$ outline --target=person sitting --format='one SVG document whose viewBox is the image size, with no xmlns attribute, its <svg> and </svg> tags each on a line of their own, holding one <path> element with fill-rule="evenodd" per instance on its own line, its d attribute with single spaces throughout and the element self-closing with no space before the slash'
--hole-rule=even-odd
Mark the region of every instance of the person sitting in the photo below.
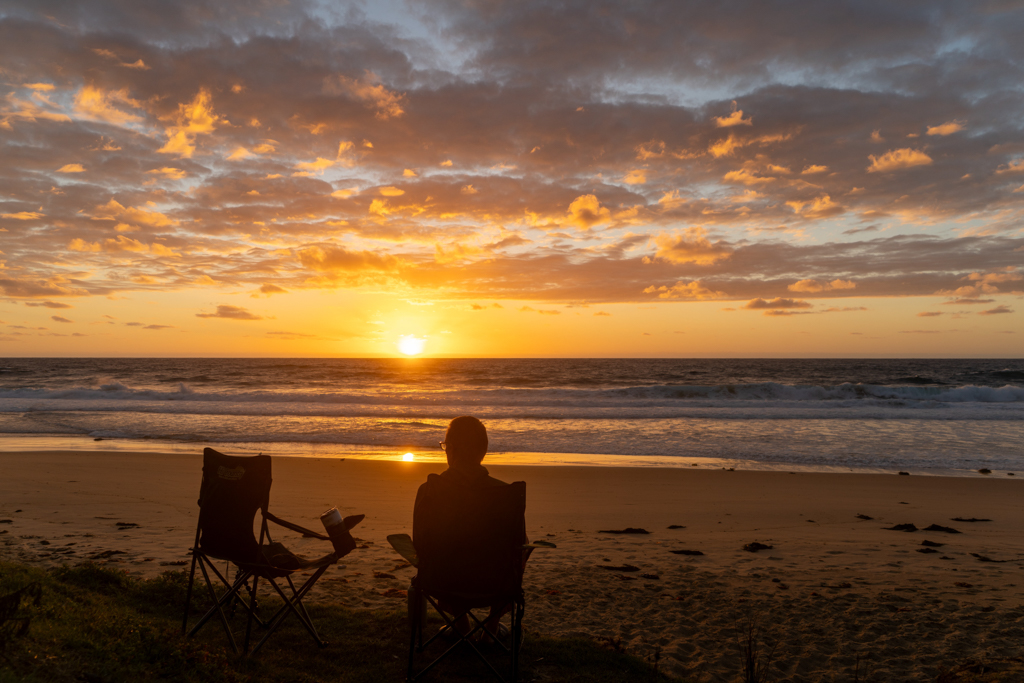
<svg viewBox="0 0 1024 683">
<path fill-rule="evenodd" d="M 413 544 L 422 547 L 429 536 L 433 541 L 439 535 L 445 535 L 446 530 L 429 527 L 427 521 L 432 515 L 428 505 L 437 505 L 438 497 L 425 495 L 426 489 L 440 485 L 456 490 L 476 490 L 506 486 L 507 483 L 490 476 L 488 470 L 481 464 L 489 448 L 486 428 L 480 420 L 471 416 L 460 416 L 451 421 L 441 446 L 446 452 L 448 469 L 439 474 L 429 474 L 427 482 L 420 486 L 414 507 L 413 524 Z M 490 612 L 484 623 L 486 631 L 494 637 L 499 637 L 500 618 L 511 609 L 512 604 L 496 604 L 490 606 Z M 453 625 L 463 636 L 470 631 L 469 618 L 463 614 Z M 463 606 L 440 604 L 446 612 L 461 613 Z M 529 543 L 524 521 L 522 525 L 521 542 L 524 546 Z M 524 549 L 521 572 L 524 568 L 530 549 Z M 454 511 L 459 514 L 472 515 L 474 510 Z M 458 505 L 458 495 L 446 499 Z"/>
</svg>

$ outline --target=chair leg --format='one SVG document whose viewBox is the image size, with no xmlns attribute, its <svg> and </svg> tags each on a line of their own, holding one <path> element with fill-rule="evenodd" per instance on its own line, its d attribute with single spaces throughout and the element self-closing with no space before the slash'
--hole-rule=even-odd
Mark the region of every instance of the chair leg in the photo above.
<svg viewBox="0 0 1024 683">
<path fill-rule="evenodd" d="M 293 612 L 321 648 L 328 644 L 320 639 L 311 621 L 307 621 L 308 617 L 304 618 L 302 613 L 296 606 L 296 602 L 301 608 L 301 601 L 319 578 L 327 569 L 329 565 L 320 568 L 302 585 L 292 598 L 288 598 L 273 579 L 267 577 L 270 583 L 285 603 L 278 611 L 270 621 L 267 632 L 250 653 L 254 656 L 280 625 L 289 612 Z"/>
<path fill-rule="evenodd" d="M 230 626 L 224 613 L 221 604 L 222 600 L 218 599 L 211 582 L 205 566 L 205 562 L 200 558 L 199 565 L 207 584 L 211 599 L 214 603 L 214 608 L 219 616 L 234 653 L 238 654 L 238 648 L 231 631 Z M 205 620 L 203 620 L 193 629 L 193 633 L 203 624 Z M 227 595 L 234 595 L 230 590 Z"/>
<path fill-rule="evenodd" d="M 207 612 L 192 628 L 187 634 L 188 638 L 194 635 L 206 624 L 206 622 L 216 614 L 218 605 L 222 608 L 237 597 L 237 593 L 243 584 L 247 586 L 247 581 L 248 573 L 237 579 L 234 585 L 231 585 L 226 582 L 213 565 L 209 566 L 225 585 L 226 590 L 220 597 L 215 600 L 215 604 Z M 199 559 L 199 565 L 202 570 L 204 564 L 204 560 L 201 556 Z M 206 584 L 210 587 L 210 581 Z M 261 623 L 258 617 L 254 617 Z"/>
<path fill-rule="evenodd" d="M 298 607 L 301 612 L 305 622 L 308 624 L 313 636 L 314 636 L 321 648 L 327 644 L 321 640 L 316 632 L 315 627 L 305 608 L 303 603 L 299 600 Z M 290 575 L 285 577 L 291 589 L 293 596 L 297 595 L 297 591 Z"/>
<path fill-rule="evenodd" d="M 408 605 L 407 609 L 409 622 L 409 646 L 407 668 L 407 682 L 413 681 L 414 656 L 418 646 L 422 643 L 422 637 L 423 623 L 426 611 L 424 601 L 416 587 L 411 585 L 408 591 Z"/>
<path fill-rule="evenodd" d="M 252 621 L 254 616 L 254 609 L 250 609 L 248 614 L 245 637 L 243 652 L 243 656 L 248 656 L 249 650 L 249 646 L 251 635 Z M 250 597 L 250 605 L 255 605 L 258 581 L 258 576 L 254 575 L 252 577 L 252 586 L 249 593 Z"/>
<path fill-rule="evenodd" d="M 519 667 L 519 659 L 522 640 L 522 625 L 525 609 L 524 603 L 517 602 L 512 613 L 512 624 L 511 635 L 512 639 L 511 648 L 511 683 L 516 683 L 518 679 Z"/>
<path fill-rule="evenodd" d="M 187 624 L 193 587 L 193 582 L 195 577 L 195 573 L 197 558 L 196 550 L 193 548 L 191 567 L 189 576 L 182 626 L 182 635 L 185 636 L 187 629 Z"/>
</svg>

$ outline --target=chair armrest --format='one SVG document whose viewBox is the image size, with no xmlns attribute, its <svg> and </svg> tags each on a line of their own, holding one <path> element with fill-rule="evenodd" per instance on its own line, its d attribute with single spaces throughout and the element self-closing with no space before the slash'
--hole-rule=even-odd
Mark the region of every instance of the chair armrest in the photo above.
<svg viewBox="0 0 1024 683">
<path fill-rule="evenodd" d="M 306 537 L 312 537 L 324 540 L 330 540 L 330 537 L 325 534 L 320 533 L 282 519 L 268 512 L 264 512 L 264 516 L 267 520 L 285 528 L 299 533 Z"/>
<path fill-rule="evenodd" d="M 414 567 L 418 567 L 418 556 L 411 537 L 407 534 L 397 534 L 387 536 L 387 539 L 394 549 Z"/>
<path fill-rule="evenodd" d="M 322 540 L 331 540 L 328 535 L 314 531 L 282 519 L 271 513 L 265 511 L 264 515 L 267 520 L 293 531 L 300 533 L 305 537 L 313 537 Z M 366 516 L 361 514 L 344 517 L 343 524 L 347 530 L 350 530 L 362 521 Z"/>
<path fill-rule="evenodd" d="M 524 549 L 531 548 L 529 549 L 544 548 L 558 548 L 555 544 L 547 541 L 539 540 L 531 543 L 525 544 L 521 547 Z"/>
</svg>

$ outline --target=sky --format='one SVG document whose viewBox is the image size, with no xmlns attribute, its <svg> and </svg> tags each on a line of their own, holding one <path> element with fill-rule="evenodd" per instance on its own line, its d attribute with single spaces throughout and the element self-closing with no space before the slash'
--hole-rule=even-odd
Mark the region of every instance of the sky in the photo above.
<svg viewBox="0 0 1024 683">
<path fill-rule="evenodd" d="M 449 356 L 688 357 L 1022 357 L 1024 348 L 1024 2 L 1016 0 L 936 1 L 677 1 L 391 0 L 373 3 L 290 0 L 0 0 L 0 356 Z"/>
</svg>

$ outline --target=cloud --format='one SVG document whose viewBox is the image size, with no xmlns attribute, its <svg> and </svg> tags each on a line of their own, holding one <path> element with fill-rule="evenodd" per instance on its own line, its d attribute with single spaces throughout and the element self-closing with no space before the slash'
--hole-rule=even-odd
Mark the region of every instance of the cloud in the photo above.
<svg viewBox="0 0 1024 683">
<path fill-rule="evenodd" d="M 212 96 L 208 90 L 202 87 L 190 102 L 179 104 L 176 113 L 169 117 L 175 124 L 167 127 L 165 132 L 169 140 L 157 152 L 168 154 L 175 154 L 182 158 L 191 158 L 195 150 L 195 137 L 200 134 L 208 134 L 213 132 L 222 121 L 221 117 L 212 111 Z"/>
<path fill-rule="evenodd" d="M 609 317 L 613 314 L 603 311 L 598 311 L 593 314 L 595 316 L 602 316 Z"/>
<path fill-rule="evenodd" d="M 50 320 L 61 323 L 73 323 L 73 321 L 68 319 L 61 316 L 53 315 Z"/>
<path fill-rule="evenodd" d="M 787 287 L 789 291 L 797 292 L 814 293 L 833 290 L 844 290 L 856 288 L 856 283 L 849 280 L 836 279 L 829 282 L 824 282 L 812 279 L 804 279 L 791 284 Z"/>
<path fill-rule="evenodd" d="M 811 308 L 813 305 L 805 301 L 780 297 L 770 300 L 766 300 L 759 297 L 747 302 L 742 308 L 752 310 L 779 309 L 802 309 Z"/>
<path fill-rule="evenodd" d="M 263 317 L 252 313 L 245 308 L 231 305 L 218 305 L 215 313 L 197 313 L 195 317 L 204 318 L 219 318 L 250 321 L 260 320 L 264 319 Z"/>
<path fill-rule="evenodd" d="M 880 157 L 872 155 L 868 157 L 872 161 L 871 165 L 867 168 L 867 172 L 872 173 L 877 172 L 884 173 L 932 164 L 933 160 L 929 155 L 921 151 L 908 148 L 901 148 L 894 150 L 890 150 Z"/>
<path fill-rule="evenodd" d="M 940 125 L 928 127 L 925 133 L 930 136 L 947 136 L 960 131 L 964 129 L 963 123 L 959 121 L 950 121 Z"/>
<path fill-rule="evenodd" d="M 632 169 L 622 179 L 624 183 L 632 185 L 635 184 L 643 184 L 647 182 L 646 171 L 642 169 Z"/>
<path fill-rule="evenodd" d="M 1024 172 L 1024 157 L 1012 160 L 1006 166 L 1001 166 L 995 171 L 996 175 L 1000 175 L 1008 173 L 1015 173 Z"/>
<path fill-rule="evenodd" d="M 832 200 L 830 196 L 826 194 L 809 201 L 801 201 L 797 200 L 785 202 L 787 205 L 793 208 L 794 212 L 805 218 L 823 218 L 836 215 L 845 212 L 845 208 Z"/>
<path fill-rule="evenodd" d="M 186 177 L 186 172 L 180 169 L 172 167 L 162 167 L 162 168 L 146 171 L 147 174 L 158 174 L 172 180 L 179 180 Z"/>
<path fill-rule="evenodd" d="M 43 217 L 44 214 L 37 212 L 32 212 L 22 211 L 24 212 L 10 213 L 4 213 L 0 214 L 0 218 L 19 220 L 35 220 Z"/>
<path fill-rule="evenodd" d="M 149 324 L 151 325 L 146 325 L 141 328 L 147 330 L 157 330 L 168 329 L 172 329 L 176 326 L 169 325 L 155 324 Z"/>
<path fill-rule="evenodd" d="M 518 309 L 519 312 L 535 312 L 539 314 L 546 315 L 559 315 L 562 313 L 560 311 L 547 309 L 540 309 L 542 310 L 535 309 L 529 306 L 523 306 Z"/>
<path fill-rule="evenodd" d="M 978 312 L 978 315 L 988 315 L 1007 314 L 1015 312 L 1005 305 L 1001 305 L 994 308 L 981 311 Z"/>
<path fill-rule="evenodd" d="M 259 298 L 261 295 L 269 297 L 275 294 L 281 294 L 288 293 L 288 290 L 272 283 L 264 283 L 259 287 L 257 291 L 251 294 L 251 298 Z"/>
<path fill-rule="evenodd" d="M 396 187 L 390 186 L 385 187 L 381 187 L 378 191 L 380 195 L 387 197 L 396 197 L 401 196 L 405 194 L 405 190 Z"/>
<path fill-rule="evenodd" d="M 611 215 L 609 210 L 601 205 L 597 197 L 592 194 L 578 196 L 568 207 L 568 221 L 582 230 L 586 230 L 597 224 L 608 221 Z"/>
<path fill-rule="evenodd" d="M 676 299 L 699 300 L 725 298 L 728 294 L 705 287 L 700 281 L 692 281 L 686 284 L 681 281 L 671 286 L 649 286 L 642 291 L 646 294 L 657 294 L 660 299 Z"/>
<path fill-rule="evenodd" d="M 62 173 L 81 173 L 85 171 L 84 167 L 81 164 L 73 163 L 71 164 L 67 164 L 58 169 L 57 172 Z"/>
<path fill-rule="evenodd" d="M 939 316 L 944 315 L 944 312 L 921 312 L 917 313 L 917 317 L 935 317 Z"/>
<path fill-rule="evenodd" d="M 338 75 L 325 79 L 323 89 L 326 94 L 337 95 L 346 94 L 376 109 L 376 118 L 382 120 L 400 117 L 404 114 L 405 98 L 403 94 L 390 91 L 382 84 L 376 83 L 377 79 L 374 74 L 368 73 L 366 79 L 361 80 Z"/>
<path fill-rule="evenodd" d="M 732 246 L 721 240 L 712 243 L 707 237 L 707 231 L 699 225 L 685 229 L 681 234 L 670 235 L 665 233 L 655 236 L 654 241 L 658 248 L 655 257 L 676 264 L 694 263 L 704 265 L 709 265 L 728 258 L 734 251 Z"/>
<path fill-rule="evenodd" d="M 25 305 L 31 307 L 44 307 L 52 309 L 68 309 L 73 307 L 67 303 L 48 301 L 43 301 L 41 302 L 25 302 Z"/>
<path fill-rule="evenodd" d="M 752 118 L 743 119 L 743 110 L 734 109 L 734 110 L 730 115 L 723 117 L 714 117 L 715 127 L 730 127 L 742 125 L 745 126 L 752 126 Z"/>
<path fill-rule="evenodd" d="M 394 270 L 399 264 L 399 260 L 388 254 L 379 254 L 368 251 L 349 250 L 343 247 L 327 246 L 312 246 L 299 251 L 300 262 L 307 268 L 319 271 L 350 271 L 373 270 L 383 271 Z"/>
<path fill-rule="evenodd" d="M 302 162 L 294 164 L 294 168 L 301 169 L 292 176 L 307 177 L 314 174 L 322 174 L 326 169 L 335 165 L 336 161 L 321 157 L 317 157 L 315 161 L 309 162 Z"/>
<path fill-rule="evenodd" d="M 828 167 L 823 165 L 810 165 L 801 170 L 801 175 L 807 175 L 818 174 L 823 173 L 828 171 Z"/>
<path fill-rule="evenodd" d="M 127 87 L 114 91 L 107 91 L 92 85 L 84 85 L 76 95 L 74 102 L 74 111 L 80 117 L 100 121 L 118 126 L 141 122 L 143 117 L 125 111 L 119 107 L 126 106 L 137 110 L 142 108 L 142 103 L 129 97 Z"/>
</svg>

